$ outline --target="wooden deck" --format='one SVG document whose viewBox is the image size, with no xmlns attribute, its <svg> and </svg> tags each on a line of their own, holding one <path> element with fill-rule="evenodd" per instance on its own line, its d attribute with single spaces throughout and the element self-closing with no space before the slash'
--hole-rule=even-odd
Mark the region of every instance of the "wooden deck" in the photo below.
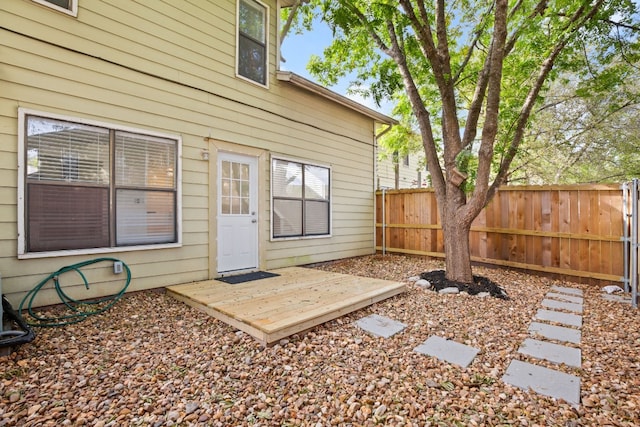
<svg viewBox="0 0 640 427">
<path fill-rule="evenodd" d="M 237 284 L 229 284 L 215 280 L 203 281 L 171 286 L 167 288 L 168 294 L 228 324 L 253 336 L 265 346 L 269 345 L 285 337 L 301 332 L 328 321 L 406 291 L 405 284 L 385 280 L 360 277 L 300 267 L 289 267 L 270 271 L 281 275 L 279 276 Z"/>
</svg>

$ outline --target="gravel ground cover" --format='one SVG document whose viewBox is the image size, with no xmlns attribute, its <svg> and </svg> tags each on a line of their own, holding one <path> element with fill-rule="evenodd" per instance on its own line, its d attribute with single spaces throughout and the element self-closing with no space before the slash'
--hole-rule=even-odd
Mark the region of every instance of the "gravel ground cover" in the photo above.
<svg viewBox="0 0 640 427">
<path fill-rule="evenodd" d="M 476 268 L 473 273 L 486 277 L 505 288 L 510 300 L 466 295 L 443 295 L 409 284 L 407 292 L 289 338 L 265 350 L 249 336 L 171 298 L 159 290 L 128 294 L 109 311 L 72 326 L 38 329 L 35 341 L 0 359 L 0 426 L 110 425 L 179 426 L 197 425 L 310 426 L 348 425 L 357 426 L 625 426 L 640 425 L 640 314 L 628 305 L 603 300 L 597 287 L 557 281 L 507 270 Z M 578 407 L 507 385 L 500 380 L 511 360 L 516 359 L 546 365 L 517 353 L 518 346 L 529 336 L 527 329 L 548 289 L 554 284 L 584 289 L 582 368 L 547 366 L 580 376 L 582 404 Z M 315 266 L 326 270 L 401 281 L 426 271 L 443 268 L 442 263 L 416 258 L 376 255 Z M 412 351 L 432 334 L 479 348 L 480 352 L 466 370 Z M 354 321 L 374 313 L 405 323 L 408 328 L 388 339 L 372 337 L 355 326 Z"/>
</svg>

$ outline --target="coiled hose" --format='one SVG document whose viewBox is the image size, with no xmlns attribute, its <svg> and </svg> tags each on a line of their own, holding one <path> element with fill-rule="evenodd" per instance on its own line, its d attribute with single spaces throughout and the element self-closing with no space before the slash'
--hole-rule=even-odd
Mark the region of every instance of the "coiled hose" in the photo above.
<svg viewBox="0 0 640 427">
<path fill-rule="evenodd" d="M 107 257 L 102 257 L 63 267 L 48 276 L 32 289 L 21 301 L 18 311 L 19 316 L 21 316 L 26 302 L 26 309 L 28 313 L 36 322 L 27 322 L 28 325 L 42 327 L 56 327 L 80 322 L 90 316 L 96 315 L 104 312 L 112 306 L 122 297 L 129 285 L 131 280 L 131 272 L 128 266 L 119 259 Z M 60 276 L 65 273 L 70 272 L 77 272 L 83 280 L 86 289 L 89 289 L 89 284 L 85 276 L 80 269 L 89 265 L 95 264 L 100 262 L 121 262 L 126 273 L 126 281 L 124 287 L 116 294 L 92 300 L 76 300 L 68 296 L 62 289 L 60 282 Z M 32 307 L 33 302 L 38 292 L 52 279 L 55 289 L 62 302 L 72 313 L 54 317 L 44 317 L 35 313 Z"/>
</svg>

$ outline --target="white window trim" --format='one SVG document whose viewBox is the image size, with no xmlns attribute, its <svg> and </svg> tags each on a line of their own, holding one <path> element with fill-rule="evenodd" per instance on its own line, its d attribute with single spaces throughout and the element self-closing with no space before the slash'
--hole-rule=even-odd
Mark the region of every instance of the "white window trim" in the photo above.
<svg viewBox="0 0 640 427">
<path fill-rule="evenodd" d="M 77 18 L 78 8 L 78 0 L 71 0 L 71 9 L 66 9 L 49 2 L 45 0 L 31 0 L 34 2 L 57 11 L 70 15 Z"/>
<path fill-rule="evenodd" d="M 248 0 L 253 1 L 265 8 L 265 16 L 266 14 L 265 24 L 265 84 L 253 80 L 241 75 L 239 72 L 240 26 L 239 18 L 240 12 L 240 0 L 237 0 L 236 5 L 236 46 L 235 69 L 235 73 L 236 77 L 260 87 L 268 89 L 270 80 L 270 52 L 269 48 L 270 44 L 270 10 L 269 6 L 259 0 Z"/>
<path fill-rule="evenodd" d="M 163 133 L 142 129 L 119 125 L 71 116 L 23 108 L 18 108 L 18 197 L 17 201 L 18 215 L 18 259 L 25 259 L 94 254 L 99 254 L 182 247 L 182 179 L 181 175 L 182 169 L 182 139 L 179 135 Z M 26 204 L 25 195 L 26 185 L 25 181 L 26 177 L 25 151 L 26 137 L 25 129 L 26 119 L 28 115 L 73 122 L 116 130 L 123 131 L 177 140 L 176 163 L 176 228 L 177 242 L 171 243 L 148 245 L 114 247 L 40 252 L 26 252 L 26 229 L 27 225 L 25 220 Z"/>
<path fill-rule="evenodd" d="M 272 153 L 269 163 L 269 170 L 270 192 L 269 196 L 270 202 L 270 212 L 269 216 L 270 230 L 269 241 L 276 242 L 294 240 L 324 239 L 333 237 L 332 233 L 333 227 L 333 182 L 332 167 L 329 165 L 316 163 L 306 160 L 273 154 Z M 320 167 L 328 169 L 329 173 L 329 233 L 324 235 L 297 236 L 281 237 L 274 237 L 273 231 L 273 176 L 272 163 L 273 165 L 273 159 L 299 163 L 306 165 Z"/>
</svg>

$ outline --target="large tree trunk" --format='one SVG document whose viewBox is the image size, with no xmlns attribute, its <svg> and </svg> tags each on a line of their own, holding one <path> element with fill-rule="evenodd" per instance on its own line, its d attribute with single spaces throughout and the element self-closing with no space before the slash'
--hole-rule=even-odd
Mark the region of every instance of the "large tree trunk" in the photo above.
<svg viewBox="0 0 640 427">
<path fill-rule="evenodd" d="M 460 217 L 448 216 L 449 220 L 443 221 L 446 279 L 464 283 L 472 283 L 473 279 L 471 265 L 469 239 L 470 225 L 464 223 Z"/>
</svg>

